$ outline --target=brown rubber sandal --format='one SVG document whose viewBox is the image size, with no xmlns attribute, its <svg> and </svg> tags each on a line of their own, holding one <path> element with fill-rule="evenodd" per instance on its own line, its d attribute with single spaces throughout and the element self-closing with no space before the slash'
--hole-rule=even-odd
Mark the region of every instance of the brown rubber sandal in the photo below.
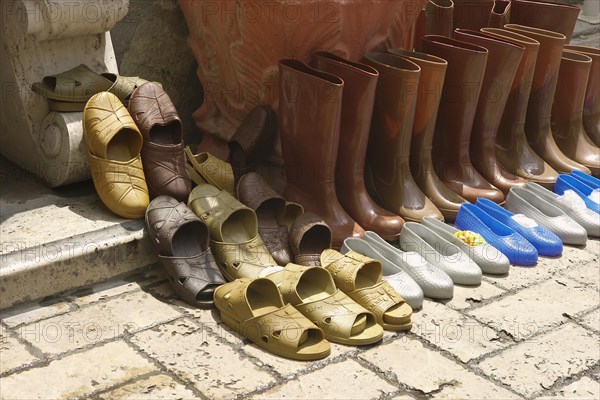
<svg viewBox="0 0 600 400">
<path fill-rule="evenodd" d="M 294 259 L 294 263 L 306 266 L 321 266 L 320 257 L 321 253 L 325 250 L 331 248 L 332 234 L 330 229 L 323 219 L 314 213 L 306 212 L 298 217 L 293 224 L 289 235 L 290 246 Z"/>
<path fill-rule="evenodd" d="M 201 308 L 210 308 L 213 304 L 213 297 L 215 289 L 225 281 L 215 262 L 209 246 L 209 233 L 207 228 L 186 205 L 169 196 L 159 196 L 150 203 L 146 212 L 145 222 L 148 232 L 159 252 L 159 259 L 168 274 L 168 279 L 175 292 L 185 301 L 189 304 Z"/>
<path fill-rule="evenodd" d="M 285 305 L 276 285 L 268 279 L 239 279 L 219 287 L 215 292 L 215 305 L 219 309 L 222 321 L 232 329 L 251 340 L 260 347 L 274 354 L 296 360 L 317 360 L 328 356 L 331 349 L 321 330 L 291 305 Z"/>
<path fill-rule="evenodd" d="M 412 314 L 412 309 L 387 281 L 382 280 L 382 266 L 380 262 L 353 251 L 343 254 L 330 248 L 321 254 L 321 265 L 330 272 L 337 287 L 359 304 L 374 314 L 378 324 L 382 325 L 384 329 L 398 331 L 410 330 L 412 326 L 411 318 Z"/>
<path fill-rule="evenodd" d="M 230 150 L 229 161 L 233 168 L 236 178 L 238 178 L 247 173 L 255 171 L 258 164 L 267 154 L 276 130 L 276 116 L 273 110 L 268 106 L 258 106 L 251 111 L 243 120 L 240 125 L 231 138 L 228 145 Z"/>
<path fill-rule="evenodd" d="M 264 179 L 257 173 L 251 172 L 242 176 L 239 180 L 237 187 L 238 199 L 246 205 L 255 210 L 258 220 L 258 230 L 261 237 L 267 248 L 278 265 L 284 266 L 293 260 L 289 246 L 289 235 L 287 226 L 281 222 L 284 216 L 286 208 L 286 201 L 274 191 Z"/>
</svg>

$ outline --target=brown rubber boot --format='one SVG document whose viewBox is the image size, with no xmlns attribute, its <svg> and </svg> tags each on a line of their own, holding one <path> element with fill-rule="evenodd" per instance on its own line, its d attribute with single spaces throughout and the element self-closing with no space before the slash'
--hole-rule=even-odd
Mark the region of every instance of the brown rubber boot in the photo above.
<svg viewBox="0 0 600 400">
<path fill-rule="evenodd" d="M 473 203 L 480 197 L 484 197 L 501 204 L 504 200 L 503 193 L 484 179 L 475 169 L 471 163 L 469 151 L 471 132 L 486 67 L 488 50 L 482 47 L 441 36 L 427 36 L 421 41 L 424 52 L 446 59 L 448 64 L 434 136 L 432 153 L 435 169 L 439 177 L 453 191 Z"/>
<path fill-rule="evenodd" d="M 559 174 L 534 152 L 527 141 L 525 133 L 525 123 L 528 101 L 540 43 L 526 36 L 505 30 L 494 28 L 485 28 L 481 30 L 488 34 L 521 46 L 525 49 L 512 84 L 511 91 L 504 109 L 496 138 L 495 151 L 498 160 L 503 167 L 511 173 L 551 189 L 556 181 Z"/>
<path fill-rule="evenodd" d="M 570 42 L 577 20 L 580 10 L 579 5 L 559 3 L 554 1 L 530 0 L 512 0 L 511 8 L 510 21 L 512 24 L 516 24 L 533 27 L 560 33 L 566 37 L 566 43 Z"/>
<path fill-rule="evenodd" d="M 588 168 L 568 158 L 558 147 L 551 132 L 551 111 L 555 93 L 565 35 L 537 28 L 513 24 L 506 24 L 505 29 L 530 37 L 540 43 L 539 51 L 533 78 L 531 91 L 526 118 L 525 132 L 529 143 L 536 153 L 542 157 L 553 169 L 560 173 L 569 173 L 575 169 L 589 174 L 590 172 Z"/>
<path fill-rule="evenodd" d="M 279 129 L 282 145 L 282 150 L 286 166 L 286 186 L 284 196 L 286 200 L 300 203 L 304 209 L 317 214 L 326 221 L 332 231 L 333 247 L 340 248 L 345 238 L 351 236 L 360 237 L 364 235 L 364 231 L 344 210 L 338 200 L 335 187 L 335 173 L 338 151 L 343 82 L 340 78 L 324 72 L 316 70 L 297 60 L 285 59 L 279 61 Z"/>
<path fill-rule="evenodd" d="M 375 52 L 366 54 L 364 62 L 378 70 L 379 74 L 367 154 L 367 182 L 373 199 L 385 208 L 410 221 L 421 221 L 425 216 L 443 220 L 442 214 L 416 185 L 409 167 L 410 147 L 420 71 L 419 66 L 401 57 L 392 54 Z"/>
<path fill-rule="evenodd" d="M 318 52 L 314 55 L 315 64 L 318 69 L 332 74 L 344 80 L 344 86 L 342 98 L 342 113 L 340 127 L 340 136 L 335 179 L 337 195 L 340 203 L 352 218 L 366 230 L 375 232 L 388 241 L 398 240 L 404 222 L 402 218 L 382 208 L 373 201 L 367 192 L 364 180 L 364 168 L 370 128 L 378 76 L 377 70 L 365 64 L 355 63 L 326 52 Z"/>
<path fill-rule="evenodd" d="M 501 28 L 509 22 L 511 9 L 512 8 L 510 0 L 495 0 L 491 13 L 488 25 L 488 27 Z"/>
<path fill-rule="evenodd" d="M 434 169 L 431 154 L 433 137 L 444 79 L 448 63 L 444 59 L 423 53 L 411 52 L 399 49 L 393 49 L 388 52 L 408 59 L 418 65 L 421 69 L 412 137 L 410 155 L 410 169 L 417 185 L 442 213 L 446 221 L 454 221 L 461 204 L 467 201 L 448 188 L 439 178 Z"/>
<path fill-rule="evenodd" d="M 453 32 L 453 20 L 454 4 L 452 0 L 429 0 L 425 7 L 420 13 L 416 24 L 417 28 L 416 31 L 414 47 L 416 51 L 420 51 L 422 37 L 426 35 L 439 35 L 451 37 Z"/>
<path fill-rule="evenodd" d="M 600 49 L 591 47 L 583 46 L 568 45 L 563 48 L 587 55 L 592 59 L 592 65 L 587 87 L 583 111 L 583 123 L 585 131 L 593 142 L 600 147 Z"/>
<path fill-rule="evenodd" d="M 454 29 L 460 28 L 465 29 L 478 30 L 488 25 L 494 4 L 494 0 L 454 0 L 454 24 L 453 22 Z"/>
<path fill-rule="evenodd" d="M 495 153 L 495 144 L 500 122 L 518 66 L 525 50 L 523 46 L 510 43 L 478 31 L 457 29 L 454 35 L 455 39 L 485 47 L 488 51 L 488 59 L 471 135 L 470 152 L 472 163 L 485 179 L 498 188 L 506 195 L 512 187 L 525 185 L 526 181 L 508 172 L 499 165 Z"/>
<path fill-rule="evenodd" d="M 593 143 L 584 130 L 582 120 L 583 105 L 592 63 L 591 58 L 584 54 L 564 50 L 562 56 L 556 92 L 551 114 L 552 129 L 556 143 L 567 156 L 589 168 L 594 176 L 598 176 L 600 172 L 600 148 Z"/>
</svg>

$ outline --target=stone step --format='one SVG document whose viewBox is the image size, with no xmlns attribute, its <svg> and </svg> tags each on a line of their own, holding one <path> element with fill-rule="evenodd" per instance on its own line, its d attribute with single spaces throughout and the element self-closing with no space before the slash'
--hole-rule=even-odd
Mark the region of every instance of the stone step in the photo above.
<svg viewBox="0 0 600 400">
<path fill-rule="evenodd" d="M 129 220 L 118 217 L 105 208 L 96 194 L 91 181 L 54 189 L 49 189 L 26 172 L 4 158 L 0 158 L 0 179 L 2 190 L 0 201 L 0 309 L 29 301 L 37 300 L 69 290 L 91 285 L 143 268 L 158 261 L 152 245 L 144 235 L 144 220 Z"/>
</svg>

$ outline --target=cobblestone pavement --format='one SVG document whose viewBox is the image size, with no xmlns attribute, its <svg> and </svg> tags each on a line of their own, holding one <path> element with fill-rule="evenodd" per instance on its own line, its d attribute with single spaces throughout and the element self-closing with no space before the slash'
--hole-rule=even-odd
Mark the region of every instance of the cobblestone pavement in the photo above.
<svg viewBox="0 0 600 400">
<path fill-rule="evenodd" d="M 193 309 L 177 299 L 159 268 L 150 269 L 144 274 L 4 312 L 1 316 L 0 371 L 0 397 L 10 399 L 53 398 L 142 398 L 333 399 L 490 398 L 494 399 L 525 398 L 598 399 L 600 395 L 600 241 L 591 239 L 585 248 L 566 247 L 562 258 L 541 260 L 537 266 L 528 268 L 513 267 L 507 277 L 487 277 L 477 288 L 457 287 L 454 298 L 447 303 L 426 301 L 422 310 L 414 314 L 414 327 L 410 333 L 387 333 L 380 344 L 357 348 L 333 344 L 331 357 L 318 362 L 294 362 L 268 354 L 222 325 L 216 312 Z"/>
</svg>

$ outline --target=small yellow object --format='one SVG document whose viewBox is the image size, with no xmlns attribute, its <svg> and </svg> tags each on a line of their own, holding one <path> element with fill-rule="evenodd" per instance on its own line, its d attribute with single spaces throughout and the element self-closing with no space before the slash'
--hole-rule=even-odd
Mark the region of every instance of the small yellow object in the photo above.
<svg viewBox="0 0 600 400">
<path fill-rule="evenodd" d="M 477 246 L 486 243 L 485 239 L 479 234 L 475 232 L 466 230 L 468 231 L 461 231 L 454 233 L 454 235 L 466 243 L 471 246 Z"/>
</svg>

